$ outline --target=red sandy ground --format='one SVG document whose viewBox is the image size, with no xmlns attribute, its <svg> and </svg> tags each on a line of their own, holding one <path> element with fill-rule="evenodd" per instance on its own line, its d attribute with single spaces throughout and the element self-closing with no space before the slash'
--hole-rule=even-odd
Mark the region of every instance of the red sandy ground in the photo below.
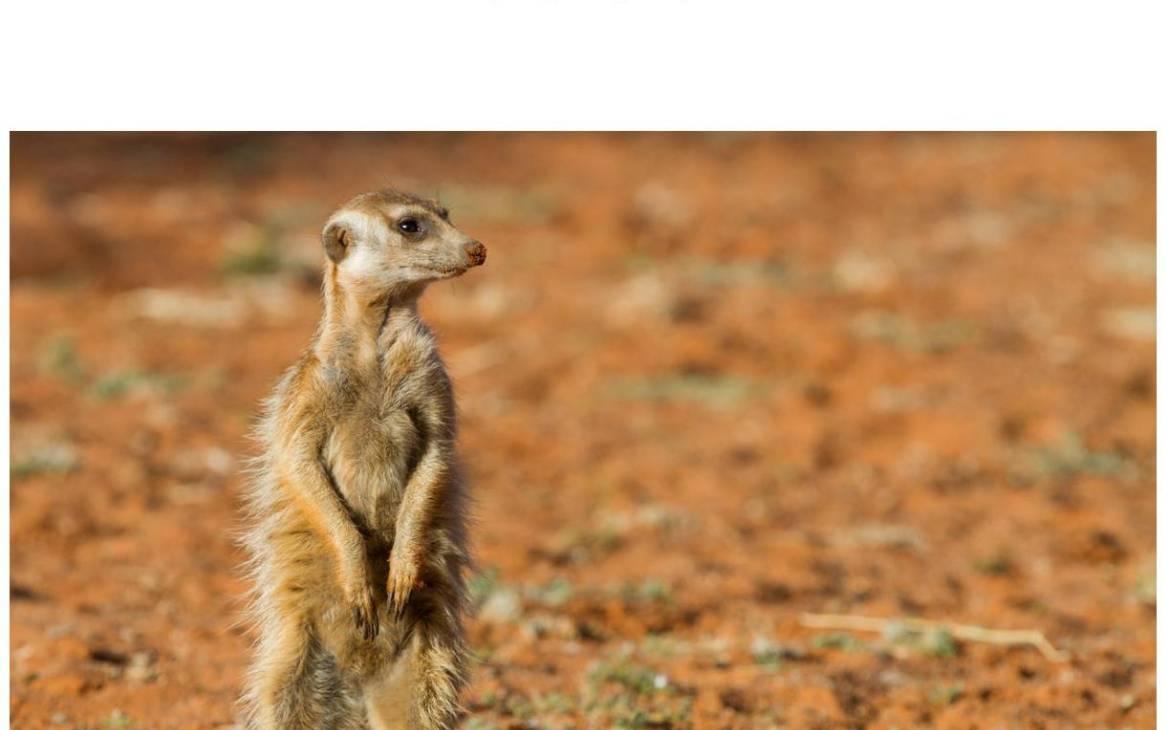
<svg viewBox="0 0 1170 730">
<path fill-rule="evenodd" d="M 258 400 L 309 340 L 318 314 L 316 234 L 329 209 L 354 193 L 390 182 L 445 200 L 459 225 L 489 245 L 487 266 L 432 289 L 423 303 L 453 373 L 462 413 L 462 444 L 477 497 L 478 612 L 471 629 L 478 656 L 467 728 L 1046 728 L 1153 727 L 1155 714 L 1154 135 L 941 135 L 937 136 L 543 135 L 58 137 L 15 135 L 12 140 L 12 265 L 11 712 L 13 727 L 228 728 L 249 647 L 238 620 L 240 554 L 233 544 L 247 431 Z M 1034 648 L 806 627 L 803 612 L 907 617 L 1041 631 L 1071 658 L 1052 662 Z"/>
</svg>

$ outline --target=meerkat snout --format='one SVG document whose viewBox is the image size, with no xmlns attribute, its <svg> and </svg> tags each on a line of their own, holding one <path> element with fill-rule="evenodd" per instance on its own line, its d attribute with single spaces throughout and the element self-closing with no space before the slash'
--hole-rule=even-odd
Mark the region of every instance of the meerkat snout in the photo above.
<svg viewBox="0 0 1170 730">
<path fill-rule="evenodd" d="M 483 264 L 486 259 L 486 246 L 460 231 L 450 220 L 449 211 L 435 202 L 388 190 L 356 196 L 331 216 L 322 233 L 322 242 L 328 259 L 329 275 L 336 277 L 341 286 L 354 293 L 380 297 L 386 292 L 410 290 L 418 292 L 429 283 L 462 275 L 469 269 Z"/>
<path fill-rule="evenodd" d="M 485 246 L 479 241 L 474 240 L 465 244 L 464 247 L 470 266 L 478 266 L 484 264 L 486 260 L 487 250 Z"/>
</svg>

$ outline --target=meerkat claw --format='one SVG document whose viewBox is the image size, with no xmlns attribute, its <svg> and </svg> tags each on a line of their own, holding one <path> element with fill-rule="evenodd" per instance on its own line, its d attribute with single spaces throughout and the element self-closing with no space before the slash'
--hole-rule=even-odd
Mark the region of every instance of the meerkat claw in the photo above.
<svg viewBox="0 0 1170 730">
<path fill-rule="evenodd" d="M 373 597 L 367 593 L 359 599 L 358 603 L 352 607 L 352 614 L 355 625 L 365 640 L 370 641 L 377 637 L 379 627 L 374 604 Z"/>
</svg>

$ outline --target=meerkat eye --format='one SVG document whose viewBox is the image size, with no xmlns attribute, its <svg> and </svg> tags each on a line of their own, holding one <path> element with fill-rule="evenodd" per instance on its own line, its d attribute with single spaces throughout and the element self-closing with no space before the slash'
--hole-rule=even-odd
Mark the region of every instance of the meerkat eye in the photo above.
<svg viewBox="0 0 1170 730">
<path fill-rule="evenodd" d="M 409 235 L 416 235 L 422 232 L 423 228 L 423 224 L 416 218 L 404 218 L 398 222 L 397 226 L 400 231 Z"/>
</svg>

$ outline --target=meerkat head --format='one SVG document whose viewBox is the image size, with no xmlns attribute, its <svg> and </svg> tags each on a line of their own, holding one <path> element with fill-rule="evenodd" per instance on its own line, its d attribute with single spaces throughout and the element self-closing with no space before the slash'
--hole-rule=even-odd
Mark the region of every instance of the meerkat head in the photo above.
<svg viewBox="0 0 1170 730">
<path fill-rule="evenodd" d="M 329 262 L 327 266 L 334 267 L 336 279 L 345 290 L 358 294 L 378 297 L 400 291 L 420 289 L 430 282 L 455 277 L 486 261 L 486 249 L 483 244 L 462 233 L 451 223 L 448 210 L 434 202 L 391 190 L 384 190 L 357 196 L 331 216 L 322 233 L 322 242 Z"/>
</svg>

